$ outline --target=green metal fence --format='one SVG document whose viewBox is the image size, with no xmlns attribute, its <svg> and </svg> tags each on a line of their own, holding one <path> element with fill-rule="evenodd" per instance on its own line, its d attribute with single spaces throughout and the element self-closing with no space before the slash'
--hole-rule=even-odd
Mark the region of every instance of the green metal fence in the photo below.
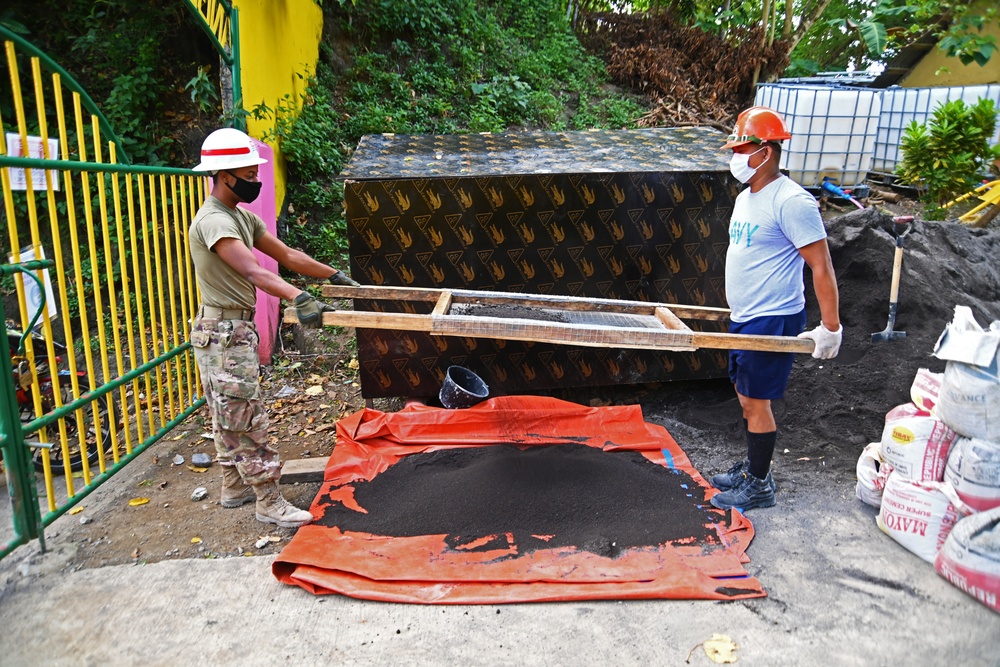
<svg viewBox="0 0 1000 667">
<path fill-rule="evenodd" d="M 9 329 L 0 343 L 0 354 L 12 363 L 0 363 L 0 442 L 11 501 L 13 536 L 0 544 L 0 559 L 31 539 L 44 540 L 43 530 L 205 403 L 186 330 L 199 300 L 187 243 L 187 226 L 209 191 L 206 177 L 190 170 L 121 164 L 117 140 L 107 140 L 108 125 L 81 88 L 43 53 L 1 27 L 8 87 L 0 83 L 0 96 L 13 103 L 14 119 L 0 117 L 0 211 L 6 224 L 5 262 L 0 258 L 0 289 L 16 298 L 18 313 L 0 312 Z"/>
</svg>

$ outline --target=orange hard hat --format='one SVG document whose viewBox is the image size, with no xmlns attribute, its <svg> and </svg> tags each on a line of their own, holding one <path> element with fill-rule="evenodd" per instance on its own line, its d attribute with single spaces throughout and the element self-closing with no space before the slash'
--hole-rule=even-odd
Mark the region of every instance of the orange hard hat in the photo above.
<svg viewBox="0 0 1000 667">
<path fill-rule="evenodd" d="M 733 131 L 727 138 L 727 142 L 722 146 L 722 150 L 731 149 L 749 143 L 761 144 L 768 141 L 779 141 L 790 139 L 791 135 L 782 116 L 776 111 L 768 107 L 762 106 L 754 106 L 740 113 Z"/>
</svg>

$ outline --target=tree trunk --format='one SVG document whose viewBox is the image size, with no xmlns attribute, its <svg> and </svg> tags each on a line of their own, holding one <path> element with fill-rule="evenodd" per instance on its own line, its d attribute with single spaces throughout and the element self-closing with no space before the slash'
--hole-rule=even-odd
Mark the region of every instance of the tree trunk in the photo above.
<svg viewBox="0 0 1000 667">
<path fill-rule="evenodd" d="M 762 49 L 768 43 L 768 26 L 771 13 L 772 2 L 776 2 L 778 0 L 763 0 L 762 13 L 762 37 L 760 45 Z M 751 88 L 755 89 L 759 79 L 761 68 L 760 62 L 755 68 Z"/>
<path fill-rule="evenodd" d="M 772 0 L 763 0 L 762 12 L 762 16 L 761 20 L 763 29 L 762 34 L 761 47 L 765 46 L 767 42 L 768 29 Z"/>
<path fill-rule="evenodd" d="M 220 78 L 221 100 L 224 114 L 228 115 L 234 112 L 233 87 L 232 70 L 220 56 L 219 60 L 220 66 Z"/>
<path fill-rule="evenodd" d="M 782 32 L 782 39 L 787 41 L 790 37 L 793 23 L 794 7 L 794 0 L 786 0 L 785 9 L 785 19 Z"/>
<path fill-rule="evenodd" d="M 800 42 L 810 28 L 820 17 L 832 0 L 817 0 L 816 5 L 807 13 L 802 18 L 798 27 L 791 36 L 789 51 L 794 50 L 795 46 Z"/>
<path fill-rule="evenodd" d="M 775 39 L 776 33 L 777 11 L 778 0 L 771 0 L 772 2 L 771 6 L 770 29 L 768 40 L 768 46 L 772 45 Z"/>
</svg>

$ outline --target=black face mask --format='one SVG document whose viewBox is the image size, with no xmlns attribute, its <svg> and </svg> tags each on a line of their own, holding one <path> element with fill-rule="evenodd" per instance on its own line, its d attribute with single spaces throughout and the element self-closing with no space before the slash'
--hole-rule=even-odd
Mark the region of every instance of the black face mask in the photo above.
<svg viewBox="0 0 1000 667">
<path fill-rule="evenodd" d="M 230 172 L 227 172 L 236 179 L 236 183 L 232 186 L 227 183 L 227 187 L 244 203 L 251 203 L 257 199 L 260 193 L 262 186 L 262 182 L 254 182 L 243 179 Z"/>
</svg>

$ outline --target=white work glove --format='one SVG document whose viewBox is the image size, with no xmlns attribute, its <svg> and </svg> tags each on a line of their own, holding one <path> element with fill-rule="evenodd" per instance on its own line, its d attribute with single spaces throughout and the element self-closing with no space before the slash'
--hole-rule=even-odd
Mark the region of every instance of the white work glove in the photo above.
<svg viewBox="0 0 1000 667">
<path fill-rule="evenodd" d="M 828 330 L 822 323 L 814 329 L 799 334 L 797 338 L 807 338 L 814 341 L 815 347 L 811 357 L 818 359 L 831 359 L 837 356 L 841 345 L 843 329 L 842 325 L 835 332 Z"/>
</svg>

